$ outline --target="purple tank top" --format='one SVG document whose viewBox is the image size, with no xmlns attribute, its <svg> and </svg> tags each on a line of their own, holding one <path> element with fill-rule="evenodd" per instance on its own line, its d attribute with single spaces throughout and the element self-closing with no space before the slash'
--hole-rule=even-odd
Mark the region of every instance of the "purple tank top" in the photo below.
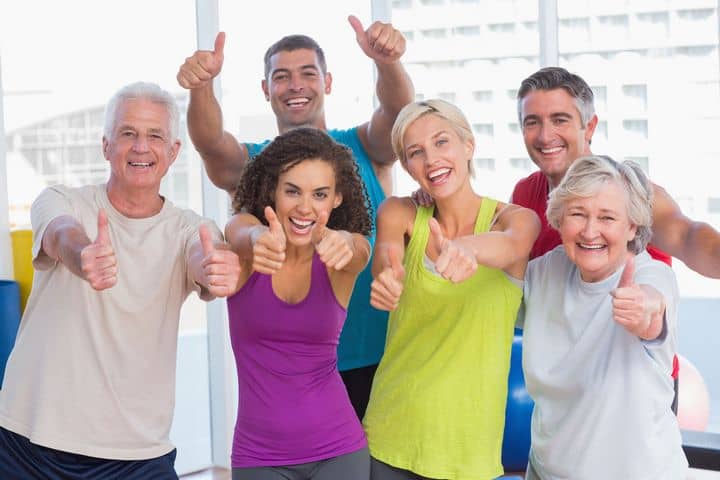
<svg viewBox="0 0 720 480">
<path fill-rule="evenodd" d="M 279 466 L 313 462 L 356 451 L 367 445 L 364 432 L 352 406 L 337 368 L 337 345 L 347 311 L 336 300 L 324 263 L 314 254 L 312 261 L 311 285 L 308 295 L 297 304 L 289 304 L 277 298 L 272 288 L 271 276 L 253 272 L 245 285 L 234 295 L 227 300 L 229 315 L 231 341 L 238 373 L 239 399 L 231 459 L 233 467 Z"/>
</svg>

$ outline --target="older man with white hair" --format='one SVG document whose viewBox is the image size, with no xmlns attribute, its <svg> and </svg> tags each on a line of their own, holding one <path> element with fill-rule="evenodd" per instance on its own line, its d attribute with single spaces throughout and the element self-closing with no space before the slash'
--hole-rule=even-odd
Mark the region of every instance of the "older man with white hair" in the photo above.
<svg viewBox="0 0 720 480">
<path fill-rule="evenodd" d="M 206 300 L 234 292 L 240 269 L 237 255 L 222 247 L 222 236 L 216 225 L 191 211 L 178 208 L 160 194 L 160 183 L 180 151 L 177 104 L 171 95 L 152 83 L 135 83 L 118 90 L 107 105 L 102 150 L 112 169 L 106 184 L 77 187 L 55 186 L 45 189 L 32 205 L 34 283 L 15 345 L 9 359 L 0 398 L 0 479 L 177 479 L 174 469 L 175 451 L 168 437 L 173 414 L 177 335 L 181 304 L 193 290 Z"/>
</svg>

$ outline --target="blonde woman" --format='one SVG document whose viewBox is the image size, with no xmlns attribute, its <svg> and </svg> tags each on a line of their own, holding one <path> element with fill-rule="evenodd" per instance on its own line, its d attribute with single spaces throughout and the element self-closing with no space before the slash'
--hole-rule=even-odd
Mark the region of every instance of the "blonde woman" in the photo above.
<svg viewBox="0 0 720 480">
<path fill-rule="evenodd" d="M 435 201 L 435 206 L 419 207 L 409 198 L 390 197 L 379 209 L 371 301 L 376 308 L 391 311 L 385 353 L 377 371 L 364 424 L 370 445 L 372 479 L 490 479 L 502 475 L 501 452 L 511 344 L 528 255 L 539 231 L 539 221 L 532 211 L 475 194 L 470 183 L 475 142 L 469 125 L 459 108 L 440 99 L 409 104 L 400 113 L 392 131 L 392 145 L 404 168 Z"/>
</svg>

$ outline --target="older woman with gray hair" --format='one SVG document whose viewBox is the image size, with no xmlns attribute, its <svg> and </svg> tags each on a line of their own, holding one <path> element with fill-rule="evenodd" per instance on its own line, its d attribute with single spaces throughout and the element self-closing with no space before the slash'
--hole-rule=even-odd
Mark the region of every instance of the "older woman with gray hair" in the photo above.
<svg viewBox="0 0 720 480">
<path fill-rule="evenodd" d="M 644 173 L 634 162 L 618 163 L 608 157 L 588 156 L 575 161 L 558 187 L 550 193 L 547 211 L 548 222 L 561 233 L 562 245 L 529 263 L 524 288 L 524 300 L 518 322 L 523 328 L 523 367 L 527 389 L 535 403 L 531 429 L 531 451 L 526 479 L 684 479 L 687 467 L 676 417 L 668 407 L 674 395 L 670 374 L 675 351 L 678 291 L 674 274 L 665 264 L 652 260 L 645 249 L 651 234 L 652 210 L 652 187 Z"/>
</svg>

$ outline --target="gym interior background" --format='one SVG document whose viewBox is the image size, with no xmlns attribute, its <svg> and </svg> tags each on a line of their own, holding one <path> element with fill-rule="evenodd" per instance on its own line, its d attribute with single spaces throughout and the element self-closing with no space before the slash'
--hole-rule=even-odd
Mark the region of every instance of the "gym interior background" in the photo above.
<svg viewBox="0 0 720 480">
<path fill-rule="evenodd" d="M 163 193 L 179 205 L 199 210 L 224 225 L 228 209 L 226 194 L 209 184 L 185 131 L 184 114 L 188 94 L 174 80 L 179 66 L 196 48 L 211 48 L 217 30 L 227 31 L 224 68 L 218 83 L 227 129 L 248 140 L 261 140 L 275 134 L 274 118 L 260 90 L 263 51 L 276 39 L 288 33 L 304 33 L 316 38 L 325 51 L 335 83 L 325 105 L 329 125 L 348 126 L 365 122 L 373 108 L 373 67 L 357 46 L 346 16 L 354 13 L 367 25 L 374 19 L 390 21 L 407 36 L 408 46 L 404 61 L 415 83 L 417 99 L 439 97 L 458 104 L 470 119 L 477 139 L 475 184 L 480 193 L 507 199 L 515 182 L 535 169 L 524 149 L 517 119 L 515 95 L 521 80 L 542 66 L 560 65 L 583 76 L 594 89 L 599 120 L 592 151 L 639 162 L 655 182 L 667 188 L 687 215 L 720 228 L 720 141 L 720 69 L 718 0 L 357 0 L 339 2 L 271 0 L 249 4 L 232 0 L 198 0 L 99 2 L 88 0 L 34 0 L 0 4 L 0 279 L 27 279 L 29 273 L 12 264 L 13 253 L 28 247 L 29 205 L 44 186 L 60 183 L 74 185 L 105 181 L 109 169 L 100 152 L 103 106 L 109 95 L 122 85 L 140 79 L 151 81 L 176 94 L 182 108 L 184 148 L 163 184 Z M 213 466 L 227 467 L 237 394 L 223 301 L 206 305 L 192 297 L 183 309 L 178 357 L 177 403 L 171 436 L 178 448 L 177 469 L 181 474 Z M 674 260 L 682 297 L 679 350 L 689 366 L 680 375 L 687 389 L 684 439 L 693 466 L 720 471 L 720 370 L 717 351 L 720 334 L 720 281 L 705 279 Z M 406 195 L 415 187 L 399 169 L 395 176 L 395 192 Z"/>
</svg>

